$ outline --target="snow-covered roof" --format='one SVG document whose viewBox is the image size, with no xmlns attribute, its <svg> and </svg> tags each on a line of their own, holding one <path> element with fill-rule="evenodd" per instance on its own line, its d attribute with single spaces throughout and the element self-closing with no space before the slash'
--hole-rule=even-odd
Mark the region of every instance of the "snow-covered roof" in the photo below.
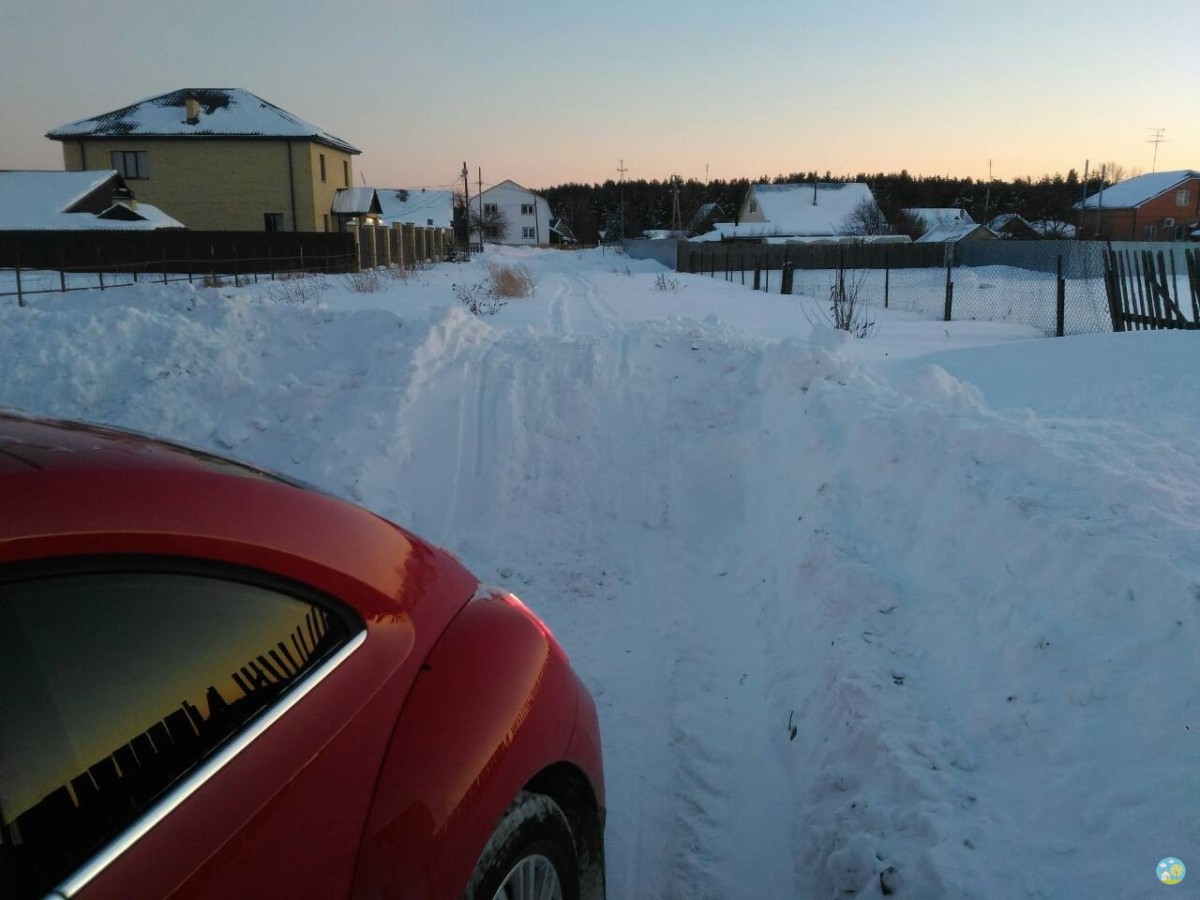
<svg viewBox="0 0 1200 900">
<path fill-rule="evenodd" d="M 252 137 L 279 139 L 308 139 L 353 154 L 362 152 L 349 143 L 243 89 L 235 88 L 191 88 L 177 90 L 138 101 L 134 104 L 93 117 L 66 124 L 47 133 L 48 139 L 63 140 L 84 137 L 185 137 L 191 136 Z M 199 115 L 194 125 L 187 120 L 185 102 L 190 96 L 198 101 Z"/>
<path fill-rule="evenodd" d="M 967 210 L 955 207 L 947 208 L 908 208 L 901 211 L 910 217 L 919 218 L 930 228 L 941 224 L 958 222 L 975 223 Z"/>
<path fill-rule="evenodd" d="M 869 187 L 862 183 L 811 183 L 807 184 L 757 184 L 750 187 L 772 234 L 806 236 L 835 235 L 843 233 L 846 220 L 863 201 L 875 202 Z"/>
<path fill-rule="evenodd" d="M 970 222 L 956 223 L 952 222 L 935 226 L 916 239 L 915 243 L 953 243 L 964 239 L 978 231 L 982 230 L 992 237 L 998 236 L 985 226 Z"/>
<path fill-rule="evenodd" d="M 544 200 L 541 196 L 511 180 L 505 180 L 482 191 L 483 192 L 471 198 L 471 202 L 474 204 L 478 198 L 499 190 L 520 192 Z"/>
<path fill-rule="evenodd" d="M 714 230 L 691 237 L 689 241 L 695 243 L 719 242 L 725 240 L 759 241 L 770 244 L 784 244 L 788 243 L 805 244 L 905 243 L 912 242 L 906 235 L 797 235 L 775 232 L 771 223 L 744 223 L 718 222 L 713 225 Z"/>
<path fill-rule="evenodd" d="M 449 190 L 431 190 L 424 188 L 378 188 L 376 191 L 382 212 L 383 222 L 390 224 L 398 223 L 430 226 L 440 228 L 451 228 L 453 223 L 453 192 Z"/>
<path fill-rule="evenodd" d="M 78 204 L 111 181 L 110 191 L 125 185 L 115 170 L 70 171 L 0 171 L 0 230 L 68 230 L 180 228 L 185 226 L 150 204 L 109 204 L 103 212 L 73 210 Z M 117 210 L 119 205 L 134 215 Z"/>
<path fill-rule="evenodd" d="M 1092 195 L 1075 205 L 1074 209 L 1127 208 L 1139 206 L 1190 179 L 1200 178 L 1200 171 L 1192 170 L 1178 170 L 1167 172 L 1153 173 L 1137 176 L 1118 183 Z"/>
<path fill-rule="evenodd" d="M 332 205 L 332 212 L 336 214 L 351 215 L 367 214 L 380 212 L 380 204 L 377 198 L 375 189 L 367 187 L 340 188 L 335 194 Z"/>
</svg>

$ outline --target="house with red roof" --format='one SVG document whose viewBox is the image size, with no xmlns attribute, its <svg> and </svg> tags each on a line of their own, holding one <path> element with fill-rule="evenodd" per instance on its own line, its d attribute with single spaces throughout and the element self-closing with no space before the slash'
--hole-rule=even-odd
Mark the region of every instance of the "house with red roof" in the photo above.
<svg viewBox="0 0 1200 900">
<path fill-rule="evenodd" d="M 361 151 L 344 140 L 247 91 L 235 88 L 185 88 L 137 101 L 133 104 L 55 128 L 46 137 L 61 143 L 66 171 L 116 170 L 143 201 L 198 230 L 273 231 L 333 231 L 332 206 L 336 190 L 352 185 L 352 158 Z"/>
<path fill-rule="evenodd" d="M 1137 176 L 1098 191 L 1074 206 L 1080 214 L 1081 227 L 1080 236 L 1091 239 L 1133 241 L 1180 241 L 1197 239 L 1194 233 L 1200 230 L 1200 170 L 1178 170 Z"/>
</svg>

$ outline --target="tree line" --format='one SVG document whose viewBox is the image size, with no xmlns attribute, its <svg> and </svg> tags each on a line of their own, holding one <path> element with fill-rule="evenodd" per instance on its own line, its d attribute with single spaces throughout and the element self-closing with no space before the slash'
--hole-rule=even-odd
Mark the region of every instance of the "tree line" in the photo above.
<svg viewBox="0 0 1200 900">
<path fill-rule="evenodd" d="M 861 173 L 848 177 L 810 171 L 760 178 L 707 181 L 632 180 L 621 183 L 611 179 L 599 184 L 567 183 L 535 191 L 547 199 L 554 216 L 561 217 L 581 243 L 596 243 L 603 229 L 607 240 L 640 236 L 645 230 L 670 228 L 673 216 L 673 193 L 677 188 L 683 230 L 696 229 L 699 215 L 708 204 L 716 203 L 720 211 L 708 221 L 735 221 L 751 183 L 787 184 L 821 182 L 866 182 L 888 222 L 903 221 L 899 211 L 906 208 L 958 207 L 967 210 L 975 221 L 983 223 L 1002 213 L 1017 213 L 1029 221 L 1059 221 L 1075 225 L 1078 215 L 1072 205 L 1101 187 L 1101 178 L 1090 177 L 1086 184 L 1074 168 L 1065 175 L 1057 174 L 1011 180 L 959 178 L 944 176 L 913 176 L 905 170 L 895 173 Z M 1125 176 L 1124 168 L 1109 163 L 1105 168 L 1105 188 Z"/>
</svg>

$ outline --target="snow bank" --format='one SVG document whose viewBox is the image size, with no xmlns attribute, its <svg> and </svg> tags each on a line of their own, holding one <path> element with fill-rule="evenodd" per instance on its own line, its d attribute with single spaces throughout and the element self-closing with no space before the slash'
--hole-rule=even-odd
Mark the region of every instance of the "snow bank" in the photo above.
<svg viewBox="0 0 1200 900">
<path fill-rule="evenodd" d="M 598 699 L 609 779 L 609 884 L 612 897 L 1142 897 L 1159 858 L 1195 847 L 1196 707 L 1186 686 L 1197 680 L 1200 603 L 1197 357 L 1188 334 L 1034 340 L 1019 326 L 924 322 L 907 313 L 878 310 L 878 338 L 856 342 L 821 325 L 820 299 L 759 295 L 719 280 L 679 275 L 677 289 L 657 290 L 659 268 L 599 254 L 516 250 L 488 257 L 531 267 L 538 290 L 485 320 L 456 308 L 449 285 L 483 278 L 483 264 L 435 267 L 379 294 L 357 295 L 338 279 L 300 299 L 268 284 L 240 290 L 145 286 L 0 308 L 1 404 L 143 429 L 242 457 L 366 504 L 459 552 L 482 578 L 508 583 L 546 617 Z"/>
</svg>

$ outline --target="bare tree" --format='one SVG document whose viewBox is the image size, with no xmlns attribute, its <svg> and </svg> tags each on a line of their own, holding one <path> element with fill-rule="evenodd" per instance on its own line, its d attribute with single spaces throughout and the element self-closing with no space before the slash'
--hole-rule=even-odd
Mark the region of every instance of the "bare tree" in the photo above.
<svg viewBox="0 0 1200 900">
<path fill-rule="evenodd" d="M 478 207 L 472 207 L 470 216 L 471 231 L 482 235 L 483 239 L 503 240 L 508 236 L 509 223 L 503 210 L 497 205 L 484 203 L 482 213 Z"/>
<path fill-rule="evenodd" d="M 852 209 L 840 225 L 841 233 L 847 235 L 883 235 L 892 233 L 892 228 L 881 209 L 873 200 L 865 198 Z"/>
</svg>

